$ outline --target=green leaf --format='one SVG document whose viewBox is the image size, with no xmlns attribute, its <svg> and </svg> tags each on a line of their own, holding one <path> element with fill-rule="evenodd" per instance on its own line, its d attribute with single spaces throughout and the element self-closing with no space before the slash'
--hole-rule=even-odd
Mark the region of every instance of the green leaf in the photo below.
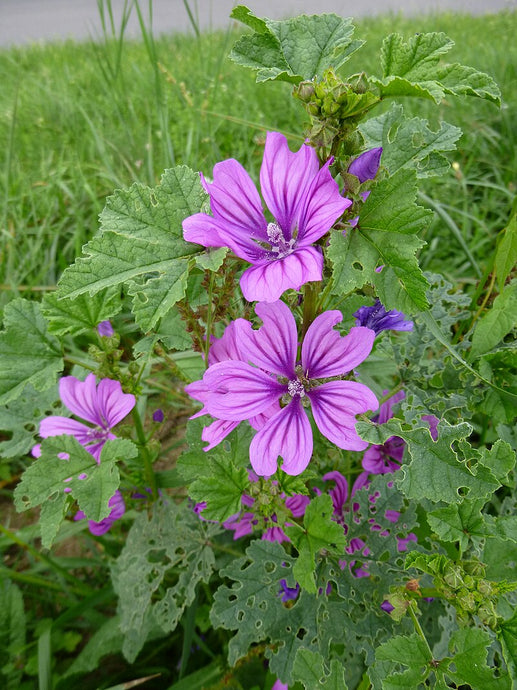
<svg viewBox="0 0 517 690">
<path fill-rule="evenodd" d="M 471 353 L 472 357 L 476 357 L 493 349 L 517 324 L 517 280 L 505 286 L 503 291 L 496 297 L 490 310 L 478 321 L 472 337 L 472 348 Z"/>
<path fill-rule="evenodd" d="M 383 147 L 382 164 L 392 176 L 401 169 L 407 168 L 416 170 L 417 177 L 422 178 L 442 175 L 446 173 L 450 166 L 449 160 L 441 152 L 455 150 L 456 142 L 461 135 L 461 129 L 444 122 L 440 123 L 440 128 L 436 131 L 431 130 L 426 119 L 416 117 L 410 119 L 405 117 L 403 108 L 400 104 L 394 103 L 386 113 L 362 123 L 359 128 L 364 138 L 367 148 Z"/>
<path fill-rule="evenodd" d="M 494 669 L 489 668 L 486 664 L 487 650 L 491 645 L 491 639 L 488 633 L 484 630 L 473 628 L 464 628 L 454 632 L 449 643 L 449 649 L 454 655 L 446 672 L 449 678 L 459 685 L 465 684 L 473 690 L 510 690 L 511 686 L 510 680 L 506 672 L 498 677 L 494 676 Z M 454 671 L 451 670 L 451 665 L 454 665 Z"/>
<path fill-rule="evenodd" d="M 459 505 L 456 504 L 435 510 L 427 514 L 427 519 L 430 526 L 434 531 L 443 541 L 450 542 L 459 542 L 461 551 L 465 551 L 472 537 L 477 537 L 479 540 L 485 538 L 487 528 L 484 517 L 481 512 L 485 502 L 484 498 L 471 501 L 466 500 Z"/>
<path fill-rule="evenodd" d="M 503 654 L 509 674 L 513 678 L 517 678 L 517 609 L 511 618 L 502 623 L 498 631 L 498 638 L 502 646 Z"/>
<path fill-rule="evenodd" d="M 114 494 L 119 485 L 119 475 L 116 461 L 122 458 L 127 459 L 136 455 L 136 447 L 129 440 L 119 439 L 106 442 L 102 450 L 99 463 L 70 434 L 43 439 L 41 446 L 41 456 L 27 468 L 14 492 L 15 506 L 19 512 L 41 505 L 42 509 L 40 523 L 43 545 L 49 549 L 64 518 L 64 514 L 70 498 L 75 498 L 89 520 L 99 521 L 108 516 L 110 511 L 108 501 Z M 64 493 L 64 488 L 70 488 L 70 493 Z"/>
<path fill-rule="evenodd" d="M 339 554 L 343 553 L 346 543 L 345 535 L 342 527 L 332 520 L 333 508 L 331 496 L 327 494 L 323 494 L 312 499 L 304 514 L 303 527 L 294 524 L 286 528 L 286 533 L 291 539 L 299 554 L 298 559 L 294 567 L 293 573 L 298 583 L 309 592 L 316 593 L 316 587 L 314 573 L 316 566 L 315 560 L 318 553 L 321 549 L 325 549 L 329 552 Z"/>
<path fill-rule="evenodd" d="M 100 292 L 93 296 L 82 295 L 74 299 L 60 299 L 57 293 L 47 293 L 44 297 L 42 303 L 42 312 L 48 322 L 49 331 L 57 335 L 63 335 L 67 333 L 75 335 L 90 331 L 94 331 L 99 323 L 109 319 L 120 311 L 122 307 L 122 301 L 120 295 L 120 290 L 116 287 L 111 287 Z"/>
<path fill-rule="evenodd" d="M 302 80 L 311 80 L 314 76 L 321 77 L 327 68 L 332 67 L 337 70 L 363 42 L 351 40 L 354 29 L 350 18 L 342 18 L 334 14 L 304 15 L 281 21 L 257 18 L 246 6 L 240 5 L 233 9 L 230 16 L 250 27 L 254 33 L 245 35 L 238 40 L 229 56 L 234 62 L 257 71 L 257 82 L 269 80 L 281 80 L 297 84 Z"/>
<path fill-rule="evenodd" d="M 195 501 L 206 501 L 207 505 L 203 510 L 203 518 L 223 522 L 242 509 L 241 498 L 249 486 L 248 473 L 244 467 L 237 468 L 220 457 L 206 459 L 207 466 L 204 471 L 210 471 L 210 476 L 205 476 L 194 481 L 189 490 L 190 497 Z"/>
<path fill-rule="evenodd" d="M 208 582 L 215 566 L 215 560 L 210 541 L 219 530 L 219 526 L 199 519 L 186 502 L 178 505 L 171 501 L 161 500 L 154 504 L 151 510 L 140 513 L 131 527 L 123 550 L 112 568 L 112 579 L 114 588 L 119 598 L 120 629 L 124 635 L 123 653 L 130 662 L 134 660 L 150 635 L 158 628 L 166 633 L 175 629 L 186 607 L 190 606 L 194 600 L 197 586 L 201 582 Z"/>
<path fill-rule="evenodd" d="M 0 441 L 0 456 L 7 458 L 24 455 L 30 451 L 35 444 L 35 435 L 39 427 L 39 423 L 44 417 L 56 414 L 62 415 L 64 410 L 57 411 L 56 407 L 61 408 L 60 404 L 55 402 L 58 398 L 56 386 L 43 392 L 36 391 L 32 386 L 27 385 L 20 396 L 4 407 L 0 407 L 0 429 L 5 440 Z"/>
<path fill-rule="evenodd" d="M 489 468 L 492 473 L 500 482 L 504 483 L 507 478 L 510 471 L 515 467 L 516 461 L 516 454 L 508 443 L 499 438 L 490 449 L 482 448 L 479 458 L 479 462 Z"/>
<path fill-rule="evenodd" d="M 330 690 L 347 690 L 348 686 L 345 679 L 345 670 L 341 664 L 336 660 L 330 661 L 330 673 L 326 670 L 323 657 L 320 654 L 305 648 L 299 648 L 297 651 L 293 668 L 293 675 L 296 680 L 302 682 L 306 690 L 313 690 L 321 687 Z"/>
<path fill-rule="evenodd" d="M 27 623 L 22 593 L 19 588 L 8 579 L 4 579 L 0 584 L 0 680 L 5 690 L 15 690 L 20 687 L 24 667 L 23 658 L 25 648 Z"/>
<path fill-rule="evenodd" d="M 506 280 L 517 261 L 517 213 L 514 213 L 511 218 L 498 244 L 494 263 L 496 272 L 498 289 L 500 293 L 503 292 L 504 285 Z"/>
<path fill-rule="evenodd" d="M 56 382 L 57 374 L 64 368 L 59 341 L 47 332 L 47 325 L 41 313 L 40 304 L 19 298 L 12 301 L 5 307 L 4 316 L 5 331 L 0 332 L 0 406 L 18 397 L 29 383 L 39 391 L 44 391 Z"/>
<path fill-rule="evenodd" d="M 401 169 L 393 176 L 385 179 L 374 188 L 361 210 L 358 227 L 346 230 L 346 237 L 337 232 L 333 233 L 328 253 L 333 265 L 334 277 L 334 290 L 338 295 L 368 283 L 373 284 L 381 301 L 387 309 L 398 309 L 409 314 L 428 308 L 426 293 L 428 283 L 419 267 L 416 252 L 425 243 L 414 235 L 428 226 L 432 212 L 416 204 L 416 175 L 413 170 Z M 385 266 L 380 273 L 373 270 L 381 265 Z"/>
<path fill-rule="evenodd" d="M 471 426 L 465 422 L 452 426 L 444 421 L 440 422 L 438 429 L 439 435 L 436 441 L 432 439 L 428 428 L 407 429 L 397 420 L 393 419 L 382 425 L 374 425 L 370 423 L 358 422 L 356 428 L 362 438 L 378 445 L 383 444 L 390 436 L 399 436 L 407 442 L 411 463 L 402 465 L 397 481 L 397 485 L 409 499 L 420 499 L 427 498 L 435 502 L 460 503 L 465 493 L 469 499 L 484 498 L 488 499 L 501 484 L 494 475 L 481 463 L 472 468 L 466 463 L 473 458 L 461 459 L 453 448 L 453 444 L 469 436 L 472 430 Z"/>
<path fill-rule="evenodd" d="M 218 271 L 221 267 L 228 252 L 228 247 L 210 248 L 209 246 L 204 253 L 195 258 L 196 263 L 202 270 Z"/>
<path fill-rule="evenodd" d="M 418 688 L 429 675 L 429 665 L 433 658 L 424 640 L 415 633 L 409 636 L 397 636 L 378 647 L 375 653 L 375 662 L 390 661 L 392 670 L 400 665 L 408 667 L 401 672 L 389 673 L 382 685 L 383 690 L 396 690 Z"/>
<path fill-rule="evenodd" d="M 99 668 L 101 659 L 108 654 L 114 654 L 121 651 L 123 640 L 123 635 L 119 628 L 120 620 L 118 616 L 113 616 L 100 626 L 96 630 L 66 672 L 66 676 L 81 674 L 83 675 Z"/>
<path fill-rule="evenodd" d="M 154 327 L 157 323 L 185 293 L 189 267 L 189 258 L 200 251 L 198 247 L 182 240 L 182 220 L 199 211 L 206 195 L 201 185 L 198 174 L 183 165 L 164 171 L 160 185 L 152 189 L 136 182 L 129 190 L 119 190 L 109 199 L 101 217 L 101 232 L 83 248 L 86 254 L 65 271 L 59 283 L 58 298 L 73 298 L 87 293 L 92 295 L 108 287 L 126 284 L 133 299 L 133 311 L 138 324 L 146 332 Z"/>
<path fill-rule="evenodd" d="M 382 97 L 395 96 L 413 96 L 427 98 L 439 103 L 446 94 L 474 96 L 485 99 L 500 105 L 500 91 L 492 78 L 487 75 L 472 68 L 458 64 L 443 64 L 442 55 L 448 52 L 455 43 L 444 34 L 445 33 L 433 33 L 417 34 L 405 42 L 399 34 L 391 34 L 384 40 L 381 52 L 381 61 L 383 72 L 383 78 L 379 80 L 375 78 L 370 79 L 378 85 Z"/>
</svg>

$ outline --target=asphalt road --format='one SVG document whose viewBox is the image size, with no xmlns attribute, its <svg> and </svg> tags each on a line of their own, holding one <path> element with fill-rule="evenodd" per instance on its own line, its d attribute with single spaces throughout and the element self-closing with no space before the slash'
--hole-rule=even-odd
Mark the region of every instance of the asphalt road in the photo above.
<svg viewBox="0 0 517 690">
<path fill-rule="evenodd" d="M 0 46 L 19 45 L 36 41 L 63 40 L 69 38 L 82 40 L 101 37 L 102 31 L 97 0 L 0 0 Z M 517 0 L 240 0 L 258 15 L 278 19 L 303 13 L 334 12 L 343 16 L 361 16 L 394 12 L 409 15 L 447 10 L 477 14 L 500 11 L 508 8 L 517 9 Z M 193 32 L 192 25 L 185 5 L 189 6 L 200 29 L 225 29 L 229 24 L 229 14 L 233 6 L 240 3 L 230 0 L 153 0 L 153 15 L 152 24 L 155 34 L 163 32 Z M 116 26 L 120 27 L 120 20 L 125 3 L 131 5 L 133 0 L 111 0 Z M 136 12 L 132 10 L 125 35 L 136 38 L 139 34 Z M 148 0 L 139 0 L 146 17 L 148 16 Z M 109 0 L 102 0 L 105 7 Z"/>
</svg>

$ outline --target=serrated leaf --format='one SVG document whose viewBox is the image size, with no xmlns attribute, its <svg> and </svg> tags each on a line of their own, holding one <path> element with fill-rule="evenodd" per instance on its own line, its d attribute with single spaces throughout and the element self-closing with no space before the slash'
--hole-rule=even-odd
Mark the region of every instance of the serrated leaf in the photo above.
<svg viewBox="0 0 517 690">
<path fill-rule="evenodd" d="M 461 551 L 465 551 L 472 537 L 476 537 L 482 540 L 486 535 L 486 523 L 481 511 L 485 503 L 484 498 L 472 501 L 465 501 L 459 505 L 456 504 L 435 510 L 427 514 L 427 519 L 431 528 L 443 541 L 450 542 L 459 542 Z"/>
<path fill-rule="evenodd" d="M 488 499 L 501 484 L 483 464 L 478 464 L 472 470 L 465 460 L 460 459 L 453 447 L 454 443 L 468 437 L 473 428 L 465 422 L 452 426 L 442 420 L 438 427 L 439 436 L 436 442 L 432 439 L 428 428 L 407 429 L 400 421 L 393 419 L 382 425 L 374 425 L 358 421 L 356 428 L 362 438 L 381 446 L 390 436 L 402 437 L 407 443 L 411 462 L 403 465 L 397 478 L 397 484 L 407 497 L 418 499 L 427 498 L 435 502 L 458 503 L 462 501 L 462 493 L 467 494 L 469 499 L 482 498 Z"/>
<path fill-rule="evenodd" d="M 472 348 L 471 353 L 472 357 L 476 357 L 493 349 L 517 324 L 517 282 L 513 282 L 505 286 L 503 292 L 496 297 L 491 308 L 483 317 L 479 319 L 472 336 Z"/>
<path fill-rule="evenodd" d="M 108 501 L 114 494 L 119 485 L 119 475 L 116 460 L 136 456 L 136 447 L 129 440 L 119 439 L 106 442 L 101 452 L 100 463 L 78 443 L 73 436 L 63 435 L 44 439 L 41 444 L 41 456 L 26 469 L 14 492 L 15 506 L 19 512 L 41 505 L 42 509 L 40 523 L 43 545 L 49 548 L 64 517 L 64 511 L 69 502 L 68 497 L 74 497 L 89 520 L 99 521 L 108 516 L 110 511 Z M 64 492 L 65 488 L 70 489 L 69 493 Z"/>
<path fill-rule="evenodd" d="M 58 374 L 63 368 L 63 360 L 59 341 L 53 336 L 48 334 L 46 321 L 41 314 L 40 304 L 19 298 L 12 301 L 4 308 L 4 331 L 0 332 L 0 406 L 18 397 L 29 383 L 40 392 L 55 384 Z"/>
<path fill-rule="evenodd" d="M 220 267 L 221 267 L 228 252 L 228 247 L 210 248 L 209 246 L 204 253 L 195 258 L 196 263 L 202 270 L 218 271 Z"/>
<path fill-rule="evenodd" d="M 499 438 L 490 449 L 482 448 L 479 457 L 479 462 L 489 468 L 492 473 L 499 481 L 503 482 L 506 480 L 509 473 L 515 466 L 516 462 L 516 454 L 508 443 Z"/>
<path fill-rule="evenodd" d="M 498 638 L 502 647 L 504 657 L 510 677 L 517 678 L 517 609 L 511 618 L 501 623 L 498 632 Z"/>
<path fill-rule="evenodd" d="M 240 511 L 242 507 L 241 498 L 249 486 L 248 473 L 243 467 L 237 468 L 223 459 L 217 458 L 210 458 L 207 463 L 208 467 L 205 466 L 205 473 L 209 471 L 210 475 L 199 478 L 190 486 L 189 495 L 196 502 L 206 501 L 207 505 L 203 510 L 203 518 L 223 522 Z"/>
<path fill-rule="evenodd" d="M 443 175 L 449 170 L 450 164 L 446 157 L 442 155 L 442 151 L 453 151 L 456 147 L 456 142 L 461 135 L 461 129 L 444 122 L 440 123 L 440 128 L 436 131 L 431 130 L 426 119 L 416 117 L 410 119 L 405 117 L 402 105 L 394 103 L 386 113 L 362 123 L 359 128 L 364 138 L 367 148 L 383 147 L 382 164 L 388 170 L 391 175 L 404 168 L 414 169 L 419 178 Z"/>
<path fill-rule="evenodd" d="M 449 649 L 454 655 L 446 672 L 449 678 L 459 685 L 465 684 L 474 690 L 510 690 L 511 686 L 509 675 L 505 673 L 498 676 L 494 676 L 494 669 L 488 667 L 486 663 L 487 655 L 487 650 L 491 645 L 491 639 L 488 633 L 484 630 L 473 628 L 464 628 L 454 632 L 450 639 Z M 454 671 L 450 669 L 453 663 Z"/>
<path fill-rule="evenodd" d="M 55 404 L 59 397 L 56 386 L 43 392 L 37 391 L 29 384 L 24 389 L 21 395 L 6 406 L 0 407 L 0 429 L 4 436 L 11 436 L 7 439 L 0 442 L 0 456 L 7 458 L 24 455 L 29 452 L 35 444 L 34 438 L 41 420 L 45 417 L 57 413 Z M 59 414 L 64 414 L 60 409 Z"/>
<path fill-rule="evenodd" d="M 334 292 L 340 294 L 368 283 L 375 285 L 379 297 L 387 309 L 397 309 L 409 314 L 428 308 L 426 293 L 428 283 L 419 267 L 416 252 L 425 243 L 414 235 L 428 226 L 432 213 L 416 204 L 416 175 L 413 170 L 401 169 L 394 176 L 385 179 L 374 188 L 361 210 L 358 226 L 347 230 L 346 238 L 337 232 L 333 233 L 328 255 L 333 264 Z M 381 265 L 385 267 L 379 272 L 374 270 Z"/>
<path fill-rule="evenodd" d="M 381 52 L 381 61 L 384 77 L 379 80 L 374 78 L 370 79 L 379 86 L 382 97 L 393 96 L 414 96 L 432 99 L 438 104 L 446 94 L 476 96 L 500 104 L 500 91 L 492 78 L 487 75 L 472 68 L 458 64 L 443 64 L 442 55 L 448 52 L 455 43 L 443 33 L 434 32 L 414 35 L 406 43 L 399 34 L 391 34 L 384 40 Z"/>
<path fill-rule="evenodd" d="M 23 658 L 26 641 L 26 630 L 27 624 L 22 593 L 18 587 L 8 579 L 4 578 L 0 585 L 0 680 L 5 690 L 13 690 L 20 687 L 20 683 L 23 673 Z"/>
<path fill-rule="evenodd" d="M 325 668 L 324 658 L 318 653 L 301 647 L 297 651 L 293 668 L 293 675 L 296 680 L 303 683 L 306 690 L 311 690 L 322 687 L 328 690 L 347 690 L 348 686 L 345 679 L 345 670 L 336 659 L 330 662 L 330 673 Z"/>
<path fill-rule="evenodd" d="M 138 325 L 145 331 L 150 330 L 185 293 L 189 257 L 199 252 L 199 247 L 184 241 L 182 235 L 182 220 L 200 210 L 206 195 L 201 185 L 198 174 L 183 165 L 164 171 L 160 184 L 153 189 L 137 183 L 127 190 L 119 190 L 109 199 L 101 217 L 101 231 L 84 248 L 84 255 L 65 271 L 59 283 L 58 298 L 73 298 L 86 293 L 92 295 L 107 287 L 128 284 L 130 293 L 133 297 L 133 308 Z"/>
<path fill-rule="evenodd" d="M 120 620 L 118 616 L 114 616 L 110 618 L 95 631 L 79 654 L 74 660 L 72 664 L 67 670 L 65 676 L 79 674 L 83 675 L 91 671 L 98 669 L 102 658 L 109 654 L 114 654 L 121 651 L 124 637 L 120 629 Z"/>
<path fill-rule="evenodd" d="M 333 14 L 303 15 L 286 20 L 278 21 L 258 18 L 245 6 L 239 5 L 232 10 L 231 17 L 240 21 L 250 27 L 255 33 L 245 35 L 238 40 L 229 56 L 234 62 L 257 71 L 257 82 L 269 80 L 280 80 L 295 83 L 315 77 L 321 77 L 327 68 L 332 67 L 337 70 L 362 43 L 351 39 L 354 29 L 350 18 L 343 18 Z"/>
<path fill-rule="evenodd" d="M 503 290 L 505 282 L 510 273 L 517 262 L 517 213 L 514 213 L 509 222 L 497 247 L 494 264 L 496 272 L 498 289 L 501 294 Z"/>
<path fill-rule="evenodd" d="M 114 588 L 119 598 L 120 627 L 124 635 L 123 653 L 129 661 L 133 661 L 153 630 L 158 627 L 167 632 L 175 629 L 186 607 L 193 603 L 198 583 L 209 581 L 216 561 L 209 541 L 220 530 L 219 526 L 200 520 L 185 501 L 181 506 L 163 499 L 154 504 L 151 511 L 140 513 L 130 530 L 123 550 L 112 568 L 112 579 Z"/>
<path fill-rule="evenodd" d="M 93 296 L 82 295 L 74 299 L 59 299 L 57 293 L 47 293 L 42 300 L 42 312 L 48 323 L 49 331 L 57 335 L 71 334 L 76 335 L 89 331 L 94 331 L 99 323 L 112 317 L 120 311 L 123 305 L 118 287 L 111 287 L 100 292 Z"/>
<path fill-rule="evenodd" d="M 383 682 L 383 690 L 397 690 L 421 687 L 421 683 L 426 679 L 429 673 L 429 665 L 432 660 L 429 648 L 425 642 L 416 633 L 409 636 L 397 636 L 379 646 L 375 653 L 375 660 L 391 662 L 392 668 L 401 665 L 408 667 L 403 671 L 389 674 Z"/>
<path fill-rule="evenodd" d="M 320 549 L 325 549 L 332 553 L 343 553 L 346 543 L 346 538 L 342 526 L 332 521 L 333 509 L 331 495 L 323 494 L 312 499 L 305 511 L 302 528 L 296 524 L 286 527 L 285 531 L 292 541 L 299 554 L 293 572 L 296 580 L 306 590 L 313 593 L 317 592 L 314 573 L 316 567 L 315 558 Z"/>
</svg>

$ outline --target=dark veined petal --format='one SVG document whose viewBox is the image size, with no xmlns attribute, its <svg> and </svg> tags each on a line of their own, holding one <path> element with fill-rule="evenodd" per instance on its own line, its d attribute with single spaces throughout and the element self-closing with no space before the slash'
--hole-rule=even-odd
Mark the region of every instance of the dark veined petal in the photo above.
<svg viewBox="0 0 517 690">
<path fill-rule="evenodd" d="M 343 512 L 343 509 L 348 497 L 348 480 L 337 470 L 326 473 L 322 478 L 325 481 L 335 481 L 335 486 L 328 492 L 332 499 L 333 505 L 333 511 L 337 516 L 341 516 Z"/>
<path fill-rule="evenodd" d="M 61 416 L 49 416 L 40 421 L 39 435 L 44 438 L 65 434 L 74 436 L 78 442 L 84 445 L 91 440 L 91 428 L 79 421 Z"/>
<path fill-rule="evenodd" d="M 119 381 L 108 379 L 102 379 L 99 383 L 97 390 L 97 406 L 103 420 L 103 428 L 109 429 L 115 426 L 129 414 L 136 404 L 136 399 L 134 395 L 123 393 L 121 385 Z"/>
<path fill-rule="evenodd" d="M 235 361 L 228 361 L 212 365 L 204 374 L 203 381 L 207 386 L 208 394 L 205 406 L 205 411 L 214 417 L 220 419 L 236 421 L 242 421 L 263 413 L 285 393 L 286 387 L 280 384 L 266 373 L 243 362 Z"/>
<path fill-rule="evenodd" d="M 220 231 L 222 228 L 222 224 L 210 215 L 203 213 L 197 213 L 184 219 L 182 223 L 183 231 L 183 236 L 186 241 L 206 247 L 217 247 L 226 246 L 225 242 L 220 235 Z"/>
<path fill-rule="evenodd" d="M 297 351 L 297 331 L 295 319 L 287 305 L 280 301 L 270 303 L 260 303 L 256 305 L 256 313 L 262 319 L 263 325 L 257 330 L 250 329 L 241 331 L 241 350 L 247 360 L 261 369 L 282 376 L 293 378 Z"/>
<path fill-rule="evenodd" d="M 333 327 L 342 320 L 342 313 L 336 310 L 325 312 L 317 317 L 310 326 L 305 336 L 302 346 L 302 366 L 308 378 L 323 378 L 345 374 L 350 371 L 367 358 L 371 351 L 375 335 L 370 329 L 361 327 L 353 327 L 346 336 L 341 336 Z"/>
<path fill-rule="evenodd" d="M 351 200 L 341 196 L 339 189 L 329 170 L 330 160 L 319 171 L 306 193 L 304 203 L 300 208 L 298 222 L 298 244 L 303 246 L 312 244 L 328 232 L 348 207 L 352 204 Z"/>
<path fill-rule="evenodd" d="M 268 421 L 261 430 L 257 432 L 250 445 L 250 461 L 255 472 L 261 476 L 271 476 L 276 470 L 279 456 L 283 458 L 282 468 L 287 474 L 298 475 L 307 467 L 312 455 L 313 446 L 312 429 L 306 413 L 301 404 L 299 398 L 294 398 L 289 404 L 272 417 Z"/>
<path fill-rule="evenodd" d="M 355 431 L 356 415 L 370 410 L 372 411 L 378 408 L 378 402 L 372 391 L 365 385 L 357 382 L 345 381 L 332 381 L 321 385 L 307 393 L 310 398 L 314 419 L 321 433 L 338 447 L 348 450 L 364 450 L 369 444 L 362 440 Z"/>
<path fill-rule="evenodd" d="M 304 143 L 296 153 L 291 152 L 288 146 L 286 138 L 281 134 L 276 132 L 268 132 L 266 139 L 264 155 L 260 173 L 261 190 L 267 205 L 273 216 L 283 231 L 286 240 L 290 239 L 291 235 L 298 223 L 299 208 L 305 205 L 307 192 L 319 170 L 319 164 L 316 152 Z"/>
<path fill-rule="evenodd" d="M 383 150 L 382 147 L 378 147 L 367 150 L 354 159 L 350 165 L 349 164 L 348 173 L 355 175 L 358 179 L 361 184 L 367 180 L 374 179 L 379 169 L 381 156 Z"/>
<path fill-rule="evenodd" d="M 97 426 L 102 426 L 103 422 L 97 400 L 96 379 L 95 374 L 90 373 L 83 382 L 73 376 L 67 376 L 60 379 L 59 386 L 60 398 L 63 403 L 72 413 Z"/>
<path fill-rule="evenodd" d="M 228 360 L 236 360 L 247 361 L 246 357 L 242 355 L 241 350 L 243 335 L 252 329 L 250 322 L 240 318 L 229 323 L 224 332 L 221 338 L 216 339 L 211 343 L 208 358 L 209 365 Z"/>
<path fill-rule="evenodd" d="M 210 450 L 216 446 L 238 426 L 240 422 L 236 421 L 216 420 L 213 423 L 203 429 L 202 434 L 202 440 L 210 444 L 203 448 L 205 452 Z"/>
<path fill-rule="evenodd" d="M 244 297 L 249 301 L 272 302 L 279 300 L 282 294 L 289 289 L 297 290 L 304 284 L 311 281 L 317 281 L 322 280 L 323 258 L 319 249 L 315 247 L 297 247 L 292 253 L 280 259 L 272 259 L 268 261 L 262 261 L 245 270 L 241 278 L 240 284 Z"/>
</svg>

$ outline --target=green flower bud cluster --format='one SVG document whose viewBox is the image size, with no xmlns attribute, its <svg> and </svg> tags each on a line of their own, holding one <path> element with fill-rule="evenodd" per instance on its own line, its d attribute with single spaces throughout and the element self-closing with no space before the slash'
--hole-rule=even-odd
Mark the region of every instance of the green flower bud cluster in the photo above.
<svg viewBox="0 0 517 690">
<path fill-rule="evenodd" d="M 311 123 L 308 136 L 314 146 L 332 150 L 332 154 L 336 155 L 340 144 L 344 144 L 344 153 L 350 155 L 361 149 L 360 135 L 356 131 L 357 124 L 380 100 L 379 96 L 368 90 L 368 85 L 363 75 L 357 75 L 348 82 L 343 82 L 339 76 L 330 68 L 324 72 L 322 81 L 303 81 L 294 90 L 293 95 L 303 103 L 311 118 Z"/>
</svg>

